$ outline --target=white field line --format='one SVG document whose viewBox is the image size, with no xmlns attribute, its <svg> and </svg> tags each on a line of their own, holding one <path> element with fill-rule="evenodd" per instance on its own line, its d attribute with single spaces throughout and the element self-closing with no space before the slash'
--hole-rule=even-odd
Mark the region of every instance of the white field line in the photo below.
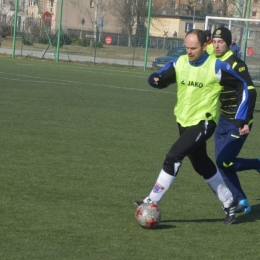
<svg viewBox="0 0 260 260">
<path fill-rule="evenodd" d="M 120 89 L 135 91 L 148 92 L 160 93 L 167 94 L 176 95 L 177 93 L 170 92 L 158 90 L 148 89 L 150 90 L 143 89 L 131 88 L 112 85 L 101 84 L 97 84 L 84 82 L 71 81 L 65 80 L 56 79 L 44 78 L 32 76 L 22 75 L 18 74 L 14 74 L 2 72 L 0 72 L 0 74 L 4 74 L 8 75 L 21 77 L 28 78 L 32 78 L 32 80 L 24 80 L 24 79 L 22 80 L 28 82 L 41 83 L 45 83 L 50 81 L 55 81 L 56 84 L 69 84 L 88 85 L 104 87 Z M 10 78 L 0 77 L 0 78 L 10 80 L 16 81 L 20 81 L 22 79 L 16 78 L 18 79 Z M 260 102 L 256 102 L 256 104 L 259 104 Z M 33 80 L 33 79 L 37 79 L 38 80 Z"/>
<path fill-rule="evenodd" d="M 91 83 L 83 82 L 72 81 L 56 79 L 44 78 L 39 77 L 16 74 L 15 74 L 0 72 L 0 74 L 4 74 L 7 75 L 21 77 L 19 78 L 8 78 L 1 76 L 3 77 L 0 76 L 1 79 L 5 79 L 11 81 L 20 81 L 38 83 L 46 83 L 51 81 L 56 83 L 54 84 L 69 84 L 88 85 L 95 86 L 112 88 L 128 90 L 135 91 L 148 92 L 161 93 L 175 95 L 177 94 L 165 91 L 149 89 L 141 89 L 128 87 L 124 87 L 112 85 L 100 84 Z M 31 78 L 29 79 L 20 79 L 22 78 Z"/>
<path fill-rule="evenodd" d="M 88 73 L 95 73 L 99 74 L 100 72 L 101 71 L 94 68 L 90 68 L 78 67 L 74 66 L 76 67 L 72 67 L 77 69 L 73 69 L 66 67 L 68 66 L 48 66 L 48 68 L 56 68 L 54 69 L 60 68 L 60 69 L 72 71 L 77 72 L 77 71 L 82 72 L 82 71 Z M 112 70 L 104 68 L 104 70 L 107 72 L 102 72 L 102 74 L 109 75 L 113 75 L 115 74 L 115 70 Z M 17 65 L 30 66 L 46 67 L 47 66 L 39 65 L 27 64 L 17 63 Z M 128 71 L 120 69 L 118 71 L 121 73 L 128 73 L 124 75 L 122 74 L 119 76 L 129 76 L 129 69 Z M 143 74 L 142 72 L 135 71 L 135 74 L 142 74 L 138 76 L 135 77 L 142 77 L 146 78 L 148 76 Z"/>
</svg>

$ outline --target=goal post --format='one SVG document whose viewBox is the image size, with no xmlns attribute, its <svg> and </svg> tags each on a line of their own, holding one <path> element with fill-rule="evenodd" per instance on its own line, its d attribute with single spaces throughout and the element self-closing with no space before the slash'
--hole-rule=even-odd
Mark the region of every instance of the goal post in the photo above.
<svg viewBox="0 0 260 260">
<path fill-rule="evenodd" d="M 206 16 L 205 21 L 205 29 L 213 32 L 216 28 L 220 27 L 224 27 L 229 28 L 232 33 L 232 37 L 237 39 L 235 40 L 240 46 L 242 53 L 242 59 L 247 63 L 251 77 L 255 80 L 260 80 L 260 71 L 259 67 L 260 51 L 260 20 L 256 19 L 237 18 L 225 17 L 220 17 Z"/>
</svg>

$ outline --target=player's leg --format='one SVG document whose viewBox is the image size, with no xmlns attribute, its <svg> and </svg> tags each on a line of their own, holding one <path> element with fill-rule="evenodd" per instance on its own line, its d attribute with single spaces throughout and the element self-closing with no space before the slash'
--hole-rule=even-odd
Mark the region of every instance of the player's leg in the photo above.
<svg viewBox="0 0 260 260">
<path fill-rule="evenodd" d="M 142 201 L 136 201 L 136 205 L 140 205 L 141 203 L 148 202 L 158 203 L 162 198 L 176 178 L 181 162 L 184 157 L 193 153 L 197 155 L 199 150 L 202 149 L 201 157 L 190 156 L 194 166 L 193 158 L 196 160 L 196 164 L 195 168 L 200 172 L 199 168 L 204 169 L 205 166 L 204 161 L 211 168 L 206 173 L 202 172 L 208 184 L 222 202 L 227 212 L 227 215 L 225 221 L 226 224 L 231 224 L 235 219 L 234 211 L 237 201 L 233 199 L 231 192 L 226 187 L 220 174 L 218 173 L 214 164 L 207 155 L 206 150 L 206 140 L 210 138 L 213 134 L 216 126 L 215 122 L 210 122 L 206 121 L 196 126 L 185 128 L 179 126 L 181 136 L 172 147 L 166 157 L 163 168 L 159 175 L 155 185 L 148 197 L 147 197 Z"/>
<path fill-rule="evenodd" d="M 236 157 L 240 151 L 247 137 L 240 138 L 236 135 L 238 132 L 233 123 L 223 119 L 224 118 L 220 118 L 218 126 L 215 132 L 215 153 L 217 165 L 222 176 L 226 184 L 229 188 L 233 195 L 239 199 L 240 203 L 236 212 L 241 212 L 248 213 L 252 210 L 248 202 L 247 197 L 241 186 L 238 176 L 235 170 L 237 166 L 233 167 Z M 243 210 L 240 208 L 243 207 Z"/>
<path fill-rule="evenodd" d="M 233 123 L 226 120 L 222 117 L 220 117 L 218 126 L 215 133 L 215 143 L 218 148 L 216 148 L 216 162 L 218 167 L 224 170 L 233 171 L 237 172 L 238 171 L 250 170 L 253 169 L 258 170 L 260 167 L 260 162 L 258 158 L 253 159 L 241 158 L 237 158 L 248 136 L 248 135 L 239 136 L 239 129 L 235 127 Z M 252 123 L 250 129 L 250 131 L 252 127 Z"/>
<path fill-rule="evenodd" d="M 149 202 L 158 203 L 163 197 L 175 180 L 184 157 L 189 155 L 196 147 L 200 141 L 198 142 L 196 141 L 201 134 L 201 127 L 199 126 L 186 127 L 182 127 L 178 125 L 179 129 L 180 137 L 173 145 L 167 154 L 164 162 L 162 170 L 161 170 L 153 188 L 150 193 L 148 197 L 147 197 L 142 201 L 136 201 L 135 204 L 138 205 Z"/>
<path fill-rule="evenodd" d="M 232 196 L 232 194 L 225 184 L 223 179 L 212 160 L 209 157 L 207 153 L 206 140 L 210 138 L 213 134 L 214 128 L 207 127 L 202 131 L 203 135 L 202 141 L 204 139 L 196 149 L 188 156 L 196 172 L 200 174 L 205 180 L 205 181 L 213 191 L 221 202 L 223 203 L 223 207 L 226 213 L 225 224 L 232 224 L 235 220 L 235 216 L 234 211 L 238 202 L 238 200 Z"/>
<path fill-rule="evenodd" d="M 223 208 L 226 214 L 225 223 L 230 224 L 235 221 L 235 209 L 239 200 L 231 194 L 230 190 L 227 187 L 220 173 L 211 159 L 208 157 L 206 149 L 206 143 L 200 146 L 196 151 L 189 155 L 189 158 L 195 170 L 203 177 L 205 181 L 214 193 L 223 204 Z"/>
<path fill-rule="evenodd" d="M 235 170 L 229 169 L 228 170 L 225 168 L 219 168 L 219 170 L 226 184 L 229 188 L 233 196 L 237 197 L 239 201 L 239 205 L 237 206 L 236 211 L 237 213 L 242 212 L 243 212 L 246 214 L 250 213 L 251 211 L 251 207 L 249 203 L 248 199 L 242 187 L 239 179 L 237 174 Z"/>
<path fill-rule="evenodd" d="M 215 154 L 217 165 L 222 176 L 225 182 L 231 191 L 233 195 L 237 197 L 239 199 L 245 199 L 246 197 L 245 193 L 244 193 L 240 184 L 240 182 L 236 173 L 235 170 L 230 167 L 228 172 L 227 167 L 223 166 L 228 164 L 227 163 L 223 163 L 223 160 L 228 157 L 234 161 L 234 159 L 237 155 L 239 153 L 240 147 L 236 147 L 236 150 L 235 147 L 235 143 L 237 143 L 238 145 L 237 138 L 231 138 L 231 139 L 234 143 L 233 147 L 227 151 L 226 148 L 230 143 L 230 134 L 229 130 L 230 126 L 230 123 L 222 118 L 220 118 L 218 126 L 215 132 L 214 138 L 215 140 Z M 231 156 L 228 156 L 230 152 Z M 231 124 L 233 124 L 232 121 Z M 231 162 L 230 165 L 232 164 Z"/>
</svg>

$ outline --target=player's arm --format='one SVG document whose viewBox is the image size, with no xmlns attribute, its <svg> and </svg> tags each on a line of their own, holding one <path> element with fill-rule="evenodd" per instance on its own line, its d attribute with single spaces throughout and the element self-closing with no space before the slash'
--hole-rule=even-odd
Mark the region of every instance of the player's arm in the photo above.
<svg viewBox="0 0 260 260">
<path fill-rule="evenodd" d="M 177 60 L 176 58 L 165 65 L 162 69 L 157 72 L 152 73 L 148 78 L 148 83 L 153 87 L 161 89 L 168 87 L 171 84 L 176 83 L 176 74 L 174 65 Z"/>
<path fill-rule="evenodd" d="M 249 99 L 248 110 L 247 114 L 246 123 L 249 124 L 253 117 L 253 113 L 254 111 L 257 94 L 256 90 L 250 75 L 248 69 L 248 68 L 244 62 L 242 63 L 243 62 L 235 64 L 235 68 L 233 65 L 233 68 L 239 76 L 245 80 L 247 84 L 248 88 L 248 93 Z"/>
<path fill-rule="evenodd" d="M 231 67 L 228 63 L 218 60 L 216 62 L 216 74 L 219 80 L 221 86 L 222 85 L 228 85 L 230 86 L 237 91 L 238 101 L 238 108 L 235 117 L 234 122 L 235 126 L 242 129 L 243 128 L 246 121 L 247 114 L 248 108 L 248 93 L 247 84 Z"/>
</svg>

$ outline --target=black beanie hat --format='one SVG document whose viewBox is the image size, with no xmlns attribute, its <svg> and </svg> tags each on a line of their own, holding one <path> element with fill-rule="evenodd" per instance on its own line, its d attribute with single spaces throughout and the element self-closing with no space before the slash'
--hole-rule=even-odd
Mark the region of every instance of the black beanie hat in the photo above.
<svg viewBox="0 0 260 260">
<path fill-rule="evenodd" d="M 231 45 L 232 37 L 230 30 L 224 27 L 219 27 L 221 28 L 217 28 L 213 33 L 212 39 L 213 38 L 222 38 L 226 43 L 228 47 Z"/>
<path fill-rule="evenodd" d="M 211 34 L 210 30 L 204 30 L 204 32 L 206 35 L 206 36 L 211 38 Z"/>
</svg>

